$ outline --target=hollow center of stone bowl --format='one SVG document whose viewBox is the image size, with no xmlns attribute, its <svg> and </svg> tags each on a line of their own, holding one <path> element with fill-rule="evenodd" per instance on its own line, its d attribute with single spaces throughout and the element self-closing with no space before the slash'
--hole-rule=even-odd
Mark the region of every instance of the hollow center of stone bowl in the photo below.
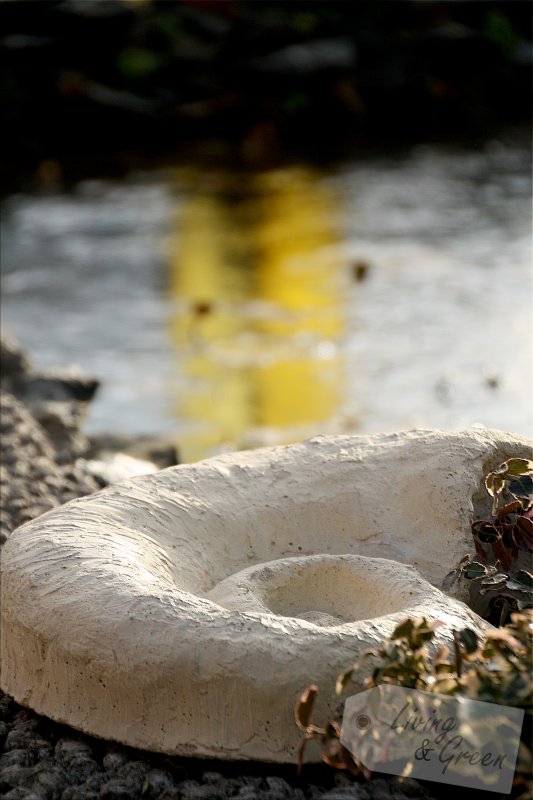
<svg viewBox="0 0 533 800">
<path fill-rule="evenodd" d="M 324 627 L 342 625 L 360 620 L 366 620 L 401 611 L 418 602 L 418 593 L 406 566 L 399 564 L 391 587 L 390 572 L 385 585 L 382 565 L 384 560 L 351 555 L 320 555 L 280 559 L 246 568 L 221 581 L 207 594 L 207 598 L 223 608 L 251 613 L 270 614 L 303 620 Z"/>
</svg>

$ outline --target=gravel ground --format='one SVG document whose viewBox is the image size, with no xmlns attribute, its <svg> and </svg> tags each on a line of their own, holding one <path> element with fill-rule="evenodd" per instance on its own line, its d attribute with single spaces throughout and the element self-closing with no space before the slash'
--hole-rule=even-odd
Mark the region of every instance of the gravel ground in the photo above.
<svg viewBox="0 0 533 800">
<path fill-rule="evenodd" d="M 96 481 L 72 463 L 59 464 L 56 459 L 56 451 L 44 429 L 34 419 L 27 408 L 10 394 L 2 392 L 0 396 L 1 411 L 0 424 L 0 546 L 14 528 L 71 499 L 94 492 L 100 488 Z"/>
<path fill-rule="evenodd" d="M 4 741 L 0 759 L 0 796 L 8 800 L 132 800 L 136 798 L 170 800 L 225 800 L 230 797 L 245 800 L 303 800 L 308 797 L 329 800 L 402 800 L 429 797 L 421 785 L 409 780 L 402 784 L 396 779 L 376 778 L 365 784 L 354 783 L 349 776 L 318 766 L 306 768 L 303 780 L 297 780 L 294 767 L 271 767 L 259 764 L 239 762 L 234 764 L 185 760 L 141 752 L 79 734 L 22 708 L 5 695 L 0 701 L 0 741 Z"/>
<path fill-rule="evenodd" d="M 160 798 L 164 800 L 225 800 L 230 797 L 245 800 L 274 800 L 316 798 L 327 800 L 404 800 L 408 798 L 430 798 L 428 792 L 417 781 L 378 777 L 366 783 L 357 783 L 349 776 L 321 765 L 305 767 L 302 780 L 297 778 L 294 766 L 276 766 L 246 762 L 230 763 L 179 759 L 138 751 L 86 736 L 25 709 L 0 691 L 0 797 L 10 800 L 124 800 Z M 59 464 L 57 451 L 47 433 L 32 416 L 27 408 L 10 394 L 2 393 L 1 398 L 1 460 L 0 501 L 2 541 L 20 524 L 72 498 L 90 493 L 100 487 L 83 469 L 81 461 Z"/>
</svg>

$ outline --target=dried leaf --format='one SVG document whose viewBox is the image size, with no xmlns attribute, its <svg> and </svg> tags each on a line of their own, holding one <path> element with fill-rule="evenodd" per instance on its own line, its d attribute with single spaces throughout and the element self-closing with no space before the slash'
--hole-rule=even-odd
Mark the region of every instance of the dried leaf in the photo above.
<svg viewBox="0 0 533 800">
<path fill-rule="evenodd" d="M 321 754 L 322 760 L 329 766 L 338 769 L 348 769 L 348 762 L 345 760 L 342 746 L 339 744 L 337 749 L 329 749 L 328 751 Z"/>
<path fill-rule="evenodd" d="M 522 504 L 520 500 L 515 500 L 503 506 L 498 512 L 497 517 L 500 522 L 508 515 L 514 512 L 518 511 L 522 508 Z"/>
<path fill-rule="evenodd" d="M 507 472 L 507 462 L 503 462 L 488 475 L 505 475 Z"/>
<path fill-rule="evenodd" d="M 457 678 L 452 675 L 448 674 L 444 674 L 442 677 L 438 676 L 435 682 L 432 687 L 434 691 L 440 694 L 449 694 L 456 691 L 458 688 L 458 683 Z"/>
<path fill-rule="evenodd" d="M 306 688 L 296 703 L 294 713 L 297 726 L 302 730 L 307 731 L 311 724 L 312 713 L 314 705 L 318 692 L 318 687 L 313 684 Z"/>
<path fill-rule="evenodd" d="M 533 521 L 527 517 L 521 515 L 516 518 L 515 525 L 519 532 L 521 541 L 529 548 L 533 547 Z"/>
<path fill-rule="evenodd" d="M 301 741 L 298 748 L 297 757 L 297 775 L 300 777 L 303 766 L 303 761 L 305 749 L 308 742 L 313 737 L 309 736 L 305 736 Z"/>
<path fill-rule="evenodd" d="M 352 677 L 354 670 L 352 667 L 338 676 L 335 686 L 335 691 L 337 695 L 340 695 L 344 690 L 347 684 L 348 684 Z"/>
<path fill-rule="evenodd" d="M 520 643 L 507 628 L 500 628 L 487 632 L 486 637 L 486 642 L 500 642 L 508 646 L 511 650 L 520 649 Z"/>
<path fill-rule="evenodd" d="M 491 497 L 494 497 L 502 491 L 505 481 L 504 477 L 500 475 L 495 472 L 490 472 L 487 476 L 485 480 L 485 485 L 488 492 Z"/>
<path fill-rule="evenodd" d="M 494 587 L 500 585 L 504 586 L 509 577 L 508 573 L 498 573 L 496 574 L 485 578 L 480 582 L 482 587 L 489 586 Z"/>
</svg>

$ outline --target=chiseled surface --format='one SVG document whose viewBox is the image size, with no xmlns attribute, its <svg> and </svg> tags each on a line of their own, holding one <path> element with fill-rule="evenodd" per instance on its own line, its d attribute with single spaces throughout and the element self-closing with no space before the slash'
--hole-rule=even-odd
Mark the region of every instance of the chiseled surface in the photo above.
<svg viewBox="0 0 533 800">
<path fill-rule="evenodd" d="M 332 691 L 335 676 L 364 650 L 382 640 L 402 617 L 415 612 L 445 623 L 438 638 L 449 639 L 451 628 L 484 624 L 462 604 L 434 588 L 471 545 L 469 528 L 475 503 L 481 503 L 483 473 L 508 457 L 529 454 L 532 443 L 501 432 L 473 430 L 462 433 L 418 431 L 370 436 L 319 437 L 299 445 L 233 454 L 140 477 L 71 502 L 14 531 L 3 550 L 1 688 L 23 705 L 92 734 L 139 747 L 179 754 L 278 761 L 293 761 L 299 736 L 292 719 L 293 702 L 305 685 L 316 681 L 322 690 L 317 720 L 336 706 Z"/>
</svg>

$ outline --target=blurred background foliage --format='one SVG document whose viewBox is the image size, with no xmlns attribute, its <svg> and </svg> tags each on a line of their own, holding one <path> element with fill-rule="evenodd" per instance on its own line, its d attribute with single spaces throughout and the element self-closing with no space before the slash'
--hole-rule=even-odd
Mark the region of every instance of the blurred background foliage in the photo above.
<svg viewBox="0 0 533 800">
<path fill-rule="evenodd" d="M 485 136 L 497 125 L 528 121 L 531 80 L 531 7 L 529 2 L 442 2 L 405 0 L 358 2 L 291 0 L 4 0 L 0 2 L 1 44 L 4 67 L 0 87 L 8 186 L 29 180 L 39 164 L 60 160 L 65 177 L 102 172 L 117 172 L 186 153 L 202 158 L 233 158 L 240 164 L 265 167 L 289 158 L 327 159 L 352 153 L 354 147 L 447 138 Z"/>
<path fill-rule="evenodd" d="M 321 432 L 369 432 L 419 426 L 459 429 L 474 424 L 525 432 L 532 428 L 524 365 L 531 363 L 531 136 L 531 3 L 511 0 L 368 0 L 0 0 L 4 180 L 2 186 L 1 318 L 41 368 L 76 362 L 103 381 L 86 421 L 88 433 L 169 434 L 185 461 L 232 449 L 293 441 Z"/>
</svg>

